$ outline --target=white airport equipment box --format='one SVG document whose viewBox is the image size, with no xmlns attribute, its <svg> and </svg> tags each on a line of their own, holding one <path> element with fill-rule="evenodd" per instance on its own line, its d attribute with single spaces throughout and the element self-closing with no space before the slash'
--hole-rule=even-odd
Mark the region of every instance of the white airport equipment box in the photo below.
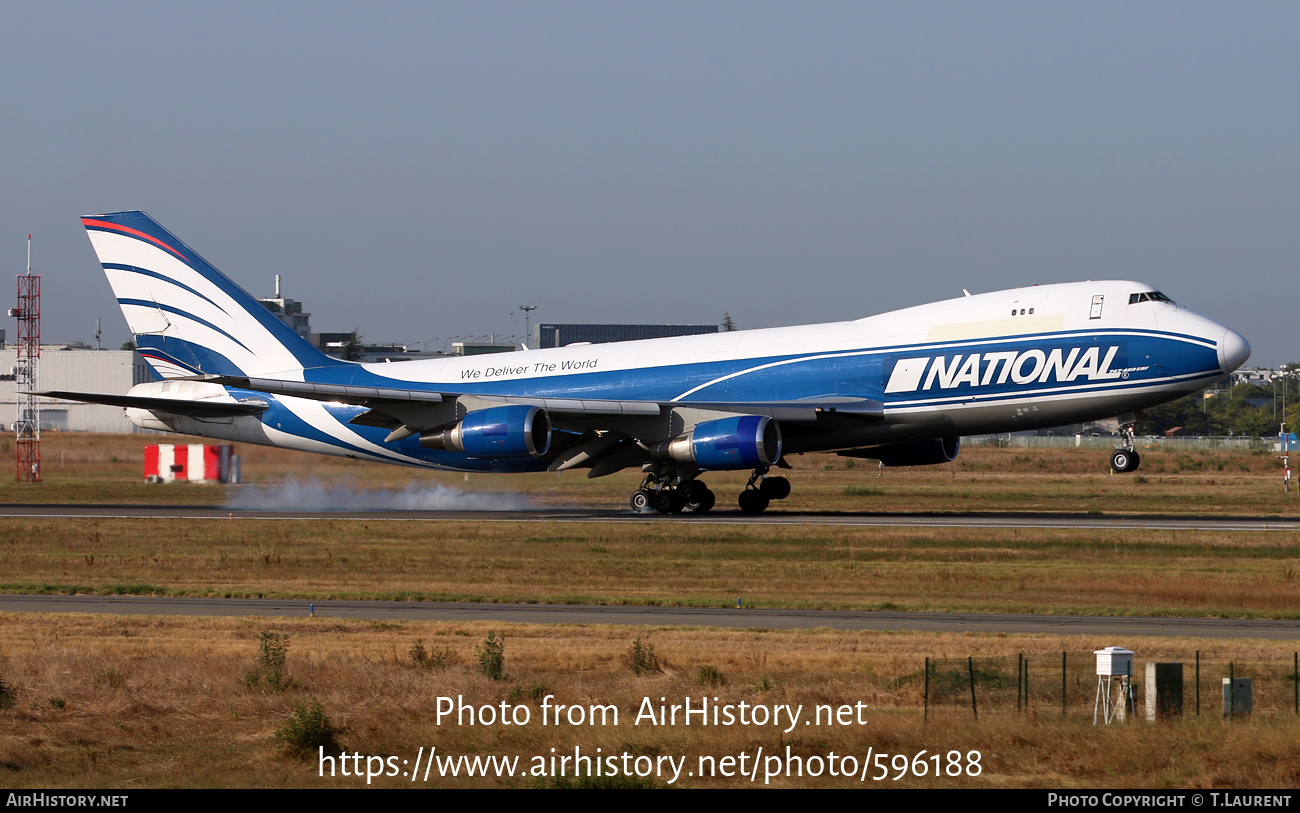
<svg viewBox="0 0 1300 813">
<path fill-rule="evenodd" d="M 1100 676 L 1128 676 L 1132 674 L 1132 665 L 1134 652 L 1120 647 L 1111 646 L 1094 652 L 1096 656 L 1096 674 Z"/>
</svg>

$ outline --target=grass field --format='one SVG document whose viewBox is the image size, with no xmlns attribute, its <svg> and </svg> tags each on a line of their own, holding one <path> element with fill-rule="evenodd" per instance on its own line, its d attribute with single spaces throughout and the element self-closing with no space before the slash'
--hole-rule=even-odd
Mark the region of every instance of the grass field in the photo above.
<svg viewBox="0 0 1300 813">
<path fill-rule="evenodd" d="M 346 752 L 414 761 L 421 746 L 443 756 L 518 756 L 528 771 L 535 757 L 575 753 L 685 758 L 686 770 L 697 771 L 701 757 L 792 755 L 804 759 L 853 756 L 860 763 L 872 754 L 906 755 L 907 775 L 878 781 L 822 776 L 775 776 L 772 787 L 1290 788 L 1300 782 L 1300 723 L 1288 709 L 1226 723 L 1208 701 L 1198 718 L 1189 696 L 1184 718 L 1162 725 L 1136 721 L 1099 730 L 1092 723 L 1091 650 L 1115 642 L 1081 637 L 898 634 L 519 625 L 493 629 L 482 623 L 360 622 L 318 619 L 282 620 L 0 615 L 0 676 L 11 689 L 12 707 L 0 711 L 0 787 L 360 787 L 366 779 L 319 777 L 318 751 L 301 760 L 288 753 L 289 740 L 278 738 L 299 709 L 318 701 Z M 1008 688 L 997 703 L 984 698 L 978 721 L 960 701 L 924 713 L 921 671 L 926 656 L 1014 659 L 1021 652 L 1037 663 L 1057 664 L 1064 649 L 1082 666 L 1067 714 L 1032 693 L 1029 709 L 1018 713 Z M 644 703 L 681 704 L 686 697 L 732 704 L 804 706 L 799 724 L 716 726 L 635 724 Z M 1139 641 L 1130 643 L 1144 659 L 1190 661 L 1195 648 L 1216 647 L 1216 659 L 1291 661 L 1293 646 L 1264 642 Z M 527 710 L 527 725 L 469 725 L 468 718 L 438 717 L 438 699 L 461 696 L 470 705 Z M 552 706 L 615 706 L 619 722 L 540 724 L 547 695 Z M 555 780 L 538 776 L 439 778 L 436 771 L 416 787 L 547 787 Z M 910 759 L 959 751 L 962 776 L 914 776 Z M 273 681 L 259 660 L 262 632 L 287 636 L 283 669 Z M 502 680 L 489 679 L 479 665 L 488 632 L 504 633 Z M 741 787 L 765 782 L 739 777 L 684 775 L 676 787 Z M 631 651 L 638 637 L 659 662 L 639 675 L 632 670 Z M 817 706 L 855 709 L 852 715 L 805 724 Z M 410 788 L 410 777 L 380 776 L 373 785 Z M 409 652 L 418 642 L 429 656 L 421 669 Z M 977 776 L 967 774 L 970 751 L 979 751 Z M 666 788 L 669 776 L 648 776 L 647 784 Z"/>
<path fill-rule="evenodd" d="M 400 599 L 731 606 L 739 595 L 751 607 L 1300 618 L 1300 540 L 1292 533 L 1235 533 L 1219 537 L 1203 531 L 1112 531 L 734 526 L 649 521 L 643 525 L 558 523 L 223 519 L 202 521 L 65 519 L 0 519 L 0 592 L 115 593 L 259 597 Z"/>
<path fill-rule="evenodd" d="M 813 758 L 979 751 L 979 776 L 903 776 L 896 785 L 909 787 L 1228 788 L 1294 787 L 1300 779 L 1300 723 L 1276 704 L 1249 720 L 1227 723 L 1211 711 L 1167 724 L 1092 728 L 1089 685 L 1079 687 L 1069 713 L 1037 693 L 1022 714 L 1003 698 L 977 720 L 956 700 L 924 717 L 919 679 L 924 658 L 1030 658 L 1035 665 L 1058 661 L 1063 650 L 1086 667 L 1096 647 L 1123 643 L 1146 660 L 1190 661 L 1198 649 L 1216 661 L 1290 663 L 1295 643 L 1066 637 L 539 626 L 504 626 L 504 680 L 490 680 L 480 667 L 488 626 L 472 623 L 116 617 L 0 614 L 0 758 L 0 787 L 355 787 L 365 779 L 317 777 L 317 763 L 288 755 L 284 733 L 318 701 L 347 752 L 412 760 L 421 747 L 446 755 L 543 757 L 582 749 L 659 759 L 784 753 Z M 447 599 L 731 606 L 740 595 L 749 606 L 1298 618 L 1300 614 L 1300 538 L 1288 532 L 1115 531 L 733 526 L 653 518 L 633 523 L 406 522 L 397 521 L 315 520 L 0 520 L 0 591 Z M 775 510 L 830 512 L 1035 512 L 1296 517 L 1299 494 L 1282 492 L 1279 462 L 1271 454 L 1146 452 L 1138 475 L 1111 476 L 1098 450 L 970 448 L 951 466 L 891 470 L 832 456 L 794 457 L 794 493 Z M 43 484 L 5 484 L 1 502 L 325 506 L 345 501 L 385 506 L 622 507 L 640 478 L 633 472 L 589 482 L 579 473 L 501 477 L 433 473 L 242 446 L 246 486 L 145 486 L 141 473 L 143 437 L 50 434 L 44 444 Z M 866 706 L 865 724 L 703 728 L 627 725 L 643 701 L 707 696 L 728 703 Z M 437 697 L 528 708 L 535 722 L 549 693 L 563 704 L 613 704 L 625 718 L 618 727 L 468 726 L 437 720 Z M 548 787 L 554 780 L 532 776 L 428 780 L 439 787 Z M 271 681 L 259 649 L 262 632 L 288 636 L 285 668 Z M 707 477 L 728 512 L 745 476 L 721 473 Z M 660 665 L 638 676 L 630 667 L 635 638 L 654 647 Z M 774 779 L 782 787 L 862 785 L 824 774 Z M 735 787 L 748 779 L 695 776 L 672 786 Z M 378 777 L 373 784 L 410 787 L 407 777 Z M 422 669 L 410 655 L 418 642 L 427 654 Z"/>
</svg>

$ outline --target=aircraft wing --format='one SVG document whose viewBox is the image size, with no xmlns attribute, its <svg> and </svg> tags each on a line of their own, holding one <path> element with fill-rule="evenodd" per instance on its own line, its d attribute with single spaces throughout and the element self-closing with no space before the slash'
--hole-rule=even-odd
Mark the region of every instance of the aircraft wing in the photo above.
<svg viewBox="0 0 1300 813">
<path fill-rule="evenodd" d="M 290 396 L 314 400 L 353 404 L 368 407 L 391 402 L 408 403 L 412 402 L 441 403 L 444 395 L 438 392 L 325 384 L 281 379 L 234 376 L 203 375 L 186 377 L 185 379 L 217 384 L 273 394 Z"/>
<path fill-rule="evenodd" d="M 233 417 L 243 415 L 253 415 L 265 411 L 269 406 L 265 403 L 235 402 L 213 399 L 178 399 L 138 396 L 60 391 L 31 392 L 35 395 L 88 403 L 165 412 L 199 418 Z"/>
<path fill-rule="evenodd" d="M 847 418 L 870 421 L 883 420 L 885 416 L 884 404 L 879 400 L 862 398 L 845 398 L 808 401 L 780 402 L 671 402 L 667 405 L 726 412 L 769 416 L 784 424 L 816 421 L 831 418 Z"/>
<path fill-rule="evenodd" d="M 782 422 L 810 422 L 836 417 L 864 420 L 884 420 L 883 402 L 872 399 L 836 398 L 814 401 L 779 402 L 702 402 L 578 399 L 428 391 L 330 384 L 252 377 L 208 375 L 191 377 L 197 380 L 261 392 L 363 406 L 382 413 L 385 406 L 433 404 L 465 395 L 492 402 L 540 406 L 556 416 L 656 416 L 671 408 L 685 408 L 741 414 L 765 415 Z M 373 425 L 388 425 L 376 416 L 374 422 L 360 415 L 353 423 Z"/>
</svg>

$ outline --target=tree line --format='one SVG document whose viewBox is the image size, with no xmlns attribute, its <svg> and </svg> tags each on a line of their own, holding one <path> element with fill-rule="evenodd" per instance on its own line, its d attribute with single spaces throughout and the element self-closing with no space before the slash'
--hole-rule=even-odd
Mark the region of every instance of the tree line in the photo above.
<svg viewBox="0 0 1300 813">
<path fill-rule="evenodd" d="M 1181 426 L 1187 434 L 1202 436 L 1236 436 L 1273 437 L 1278 434 L 1280 424 L 1285 421 L 1288 431 L 1296 431 L 1300 415 L 1300 364 L 1285 365 L 1276 378 L 1264 386 L 1249 384 L 1232 384 L 1230 379 L 1225 379 L 1211 388 L 1194 393 L 1174 402 L 1145 410 L 1137 426 L 1138 434 L 1159 435 Z"/>
</svg>

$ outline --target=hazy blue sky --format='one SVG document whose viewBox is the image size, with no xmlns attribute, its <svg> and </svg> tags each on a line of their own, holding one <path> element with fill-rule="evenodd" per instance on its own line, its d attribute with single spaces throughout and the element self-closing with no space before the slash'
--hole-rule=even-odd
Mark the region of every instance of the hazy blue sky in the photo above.
<svg viewBox="0 0 1300 813">
<path fill-rule="evenodd" d="M 841 320 L 946 297 L 1036 283 L 1117 277 L 1141 279 L 1250 338 L 1258 364 L 1300 360 L 1293 334 L 1300 216 L 1300 5 L 1293 3 L 769 3 L 749 2 L 184 3 L 8 3 L 0 29 L 1 269 L 22 272 L 25 234 L 35 233 L 35 268 L 44 275 L 45 338 L 90 341 L 98 315 L 114 348 L 129 336 L 77 218 L 84 214 L 142 208 L 251 292 L 267 296 L 278 271 L 287 295 L 305 301 L 317 331 L 360 329 L 368 340 L 411 343 L 472 334 L 523 334 L 519 304 L 536 304 L 535 321 L 718 322 L 728 311 L 742 328 Z"/>
</svg>

